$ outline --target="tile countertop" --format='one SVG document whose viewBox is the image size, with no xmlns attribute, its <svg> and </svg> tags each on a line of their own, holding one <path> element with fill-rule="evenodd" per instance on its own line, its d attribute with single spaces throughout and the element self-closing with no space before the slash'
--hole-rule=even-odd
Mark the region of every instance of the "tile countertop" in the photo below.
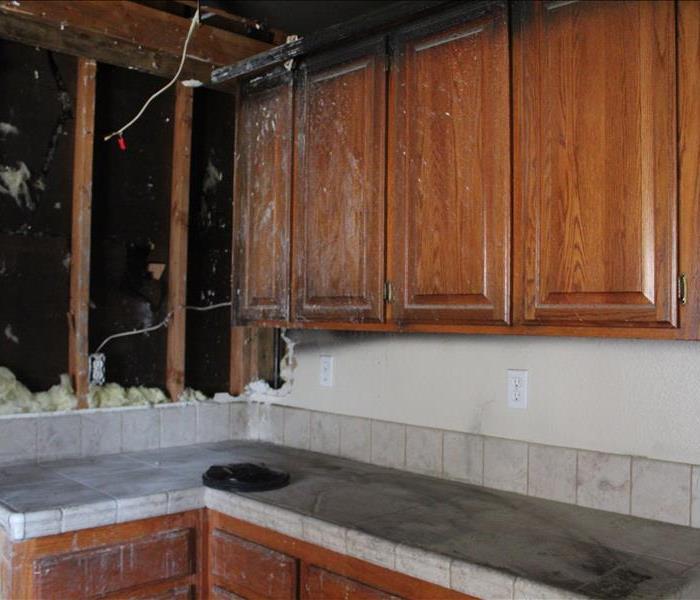
<svg viewBox="0 0 700 600">
<path fill-rule="evenodd" d="M 488 598 L 700 598 L 700 530 L 656 522 L 442 480 L 300 450 L 254 442 L 223 442 L 85 459 L 76 459 L 0 468 L 0 524 L 14 540 L 18 540 L 207 507 L 343 553 L 473 595 Z M 292 480 L 288 487 L 270 492 L 231 494 L 201 487 L 201 473 L 213 463 L 259 461 L 291 472 Z"/>
</svg>

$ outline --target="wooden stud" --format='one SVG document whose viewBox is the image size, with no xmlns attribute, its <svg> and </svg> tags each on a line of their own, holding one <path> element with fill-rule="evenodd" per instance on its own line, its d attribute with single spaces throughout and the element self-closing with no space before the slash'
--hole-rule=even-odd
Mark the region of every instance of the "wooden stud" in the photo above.
<svg viewBox="0 0 700 600">
<path fill-rule="evenodd" d="M 72 208 L 70 291 L 69 366 L 69 370 L 78 400 L 78 408 L 87 408 L 89 338 L 88 334 L 89 318 L 91 219 L 96 81 L 96 61 L 80 57 L 77 68 L 77 81 L 75 115 Z"/>
<path fill-rule="evenodd" d="M 172 314 L 168 328 L 166 386 L 172 401 L 177 401 L 184 388 L 186 313 L 185 309 L 187 286 L 187 253 L 192 122 L 193 89 L 178 84 L 175 95 L 175 117 L 173 141 L 170 224 L 170 237 L 168 266 L 168 307 Z"/>
<path fill-rule="evenodd" d="M 252 328 L 249 327 L 231 326 L 230 343 L 230 360 L 229 393 L 234 396 L 238 396 L 244 391 L 245 387 L 250 380 L 251 366 L 251 356 L 249 344 Z"/>
</svg>

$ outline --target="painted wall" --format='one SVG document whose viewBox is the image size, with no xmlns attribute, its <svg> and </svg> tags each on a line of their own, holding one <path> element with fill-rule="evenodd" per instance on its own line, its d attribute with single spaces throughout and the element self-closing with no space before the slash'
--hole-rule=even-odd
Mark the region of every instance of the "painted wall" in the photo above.
<svg viewBox="0 0 700 600">
<path fill-rule="evenodd" d="M 295 331 L 289 334 L 296 343 L 294 381 L 290 396 L 275 401 L 292 406 L 542 443 L 700 464 L 700 343 L 696 342 L 481 336 L 412 335 Z M 506 369 L 520 368 L 529 370 L 529 406 L 525 411 L 509 409 L 506 402 Z M 319 386 L 319 354 L 332 354 L 335 359 L 335 384 L 332 389 Z"/>
</svg>

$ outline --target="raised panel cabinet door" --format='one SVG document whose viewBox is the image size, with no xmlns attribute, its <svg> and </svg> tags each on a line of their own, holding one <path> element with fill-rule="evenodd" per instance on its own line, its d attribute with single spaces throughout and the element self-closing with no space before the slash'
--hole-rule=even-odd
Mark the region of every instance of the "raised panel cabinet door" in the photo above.
<svg viewBox="0 0 700 600">
<path fill-rule="evenodd" d="M 291 193 L 293 130 L 293 88 L 291 75 L 275 80 L 243 84 L 238 102 L 234 182 L 234 292 L 237 319 L 241 322 L 264 320 L 287 320 L 289 315 L 290 236 Z"/>
<path fill-rule="evenodd" d="M 295 269 L 293 286 L 294 318 L 299 321 L 341 321 L 378 322 L 383 320 L 385 196 L 385 46 L 383 40 L 373 42 L 337 55 L 311 59 L 301 67 L 296 95 L 296 139 L 294 204 L 293 213 Z"/>
<path fill-rule="evenodd" d="M 399 33 L 393 42 L 395 48 L 390 88 L 389 149 L 390 278 L 396 291 L 391 315 L 394 321 L 454 324 L 465 323 L 507 323 L 509 318 L 510 242 L 510 120 L 508 28 L 505 5 L 496 4 L 487 15 L 472 16 L 463 8 L 438 22 Z"/>
<path fill-rule="evenodd" d="M 517 322 L 571 325 L 652 326 L 677 326 L 676 276 L 677 266 L 677 191 L 675 2 L 660 1 L 635 2 L 553 1 L 515 3 L 513 53 L 515 198 L 514 205 L 514 294 Z"/>
<path fill-rule="evenodd" d="M 400 597 L 396 596 L 354 580 L 313 565 L 302 564 L 301 577 L 300 600 L 307 600 L 400 600 Z"/>
<path fill-rule="evenodd" d="M 218 529 L 214 529 L 209 540 L 210 548 L 211 582 L 215 597 L 226 598 L 228 593 L 232 599 L 240 596 L 249 600 L 292 600 L 296 597 L 297 585 L 297 562 L 294 558 Z"/>
</svg>

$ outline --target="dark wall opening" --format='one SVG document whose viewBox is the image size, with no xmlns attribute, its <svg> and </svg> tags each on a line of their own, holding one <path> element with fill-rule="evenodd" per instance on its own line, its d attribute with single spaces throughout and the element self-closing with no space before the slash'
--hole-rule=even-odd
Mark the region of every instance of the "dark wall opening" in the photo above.
<svg viewBox="0 0 700 600">
<path fill-rule="evenodd" d="M 59 375 L 68 370 L 68 323 L 73 137 L 73 115 L 76 69 L 74 58 L 6 41 L 0 41 L 0 72 L 3 82 L 0 97 L 0 365 L 9 368 L 34 392 L 58 383 Z"/>
<path fill-rule="evenodd" d="M 165 81 L 149 75 L 100 64 L 98 68 L 97 87 L 92 228 L 90 345 L 91 353 L 108 336 L 119 332 L 153 326 L 167 316 L 167 264 L 168 258 L 174 91 L 170 89 L 151 104 L 139 121 L 124 134 L 127 150 L 120 150 L 115 139 L 103 142 L 104 135 L 122 126 L 134 116 L 148 97 L 162 86 Z M 164 387 L 166 363 L 166 328 L 154 332 L 111 341 L 105 348 L 107 380 L 126 385 L 142 385 Z"/>
<path fill-rule="evenodd" d="M 188 259 L 188 305 L 201 306 L 229 302 L 231 298 L 231 230 L 233 185 L 232 181 L 234 134 L 234 99 L 231 95 L 202 89 L 195 92 L 194 104 Z M 210 394 L 228 390 L 229 378 L 230 309 L 226 307 L 204 312 L 190 310 L 187 314 L 186 351 L 186 385 Z"/>
</svg>

